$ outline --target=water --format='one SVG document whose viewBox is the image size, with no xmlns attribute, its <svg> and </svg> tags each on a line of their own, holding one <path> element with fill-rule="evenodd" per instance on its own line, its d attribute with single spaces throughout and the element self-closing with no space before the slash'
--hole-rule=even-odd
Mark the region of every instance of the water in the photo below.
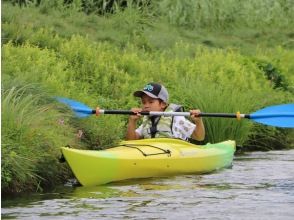
<svg viewBox="0 0 294 220">
<path fill-rule="evenodd" d="M 251 219 L 267 220 L 272 219 L 287 220 L 294 219 L 294 150 L 285 151 L 257 152 L 235 157 L 233 168 L 201 176 L 193 175 L 126 181 L 106 186 L 92 187 L 74 187 L 66 186 L 49 193 L 39 194 L 32 194 L 18 199 L 2 200 L 2 219 L 178 219 Z"/>
</svg>

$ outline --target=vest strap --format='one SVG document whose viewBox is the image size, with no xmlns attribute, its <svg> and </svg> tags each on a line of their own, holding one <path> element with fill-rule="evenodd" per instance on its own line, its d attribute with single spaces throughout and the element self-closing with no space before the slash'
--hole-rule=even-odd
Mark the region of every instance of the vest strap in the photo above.
<svg viewBox="0 0 294 220">
<path fill-rule="evenodd" d="M 145 116 L 145 123 L 143 120 L 143 132 L 144 138 L 155 138 L 159 133 L 159 136 L 170 137 L 174 136 L 173 135 L 173 128 L 172 130 L 174 120 L 174 116 Z M 168 106 L 165 110 L 165 112 L 180 112 L 184 111 L 183 106 L 171 103 Z M 163 133 L 165 134 L 163 136 L 162 132 Z"/>
<path fill-rule="evenodd" d="M 150 131 L 151 137 L 151 138 L 155 138 L 156 133 L 158 132 L 157 127 L 157 125 L 160 119 L 160 116 L 152 116 L 150 117 L 151 123 Z"/>
</svg>

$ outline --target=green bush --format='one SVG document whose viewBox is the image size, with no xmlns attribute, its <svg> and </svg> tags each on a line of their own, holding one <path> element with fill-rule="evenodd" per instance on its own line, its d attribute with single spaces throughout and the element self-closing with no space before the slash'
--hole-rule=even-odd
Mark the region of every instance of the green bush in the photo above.
<svg viewBox="0 0 294 220">
<path fill-rule="evenodd" d="M 273 49 L 266 49 L 266 50 L 258 48 L 256 52 L 256 59 L 255 57 L 256 62 L 261 64 L 268 72 L 270 74 L 272 74 L 272 79 L 275 84 L 276 87 L 280 87 L 290 91 L 293 93 L 294 91 L 294 77 L 293 73 L 294 69 L 294 63 L 291 61 L 294 59 L 294 55 L 293 50 L 289 50 L 285 49 L 280 46 Z"/>
<path fill-rule="evenodd" d="M 164 83 L 170 91 L 171 101 L 179 102 L 190 108 L 200 108 L 205 112 L 235 112 L 250 113 L 269 105 L 292 101 L 289 93 L 274 89 L 275 85 L 271 83 L 264 71 L 256 60 L 245 57 L 236 50 L 213 50 L 203 47 L 179 43 L 169 50 L 154 52 L 142 51 L 130 44 L 121 49 L 108 43 L 95 43 L 86 38 L 79 36 L 73 36 L 70 40 L 66 41 L 53 51 L 48 49 L 42 49 L 26 44 L 21 47 L 15 47 L 11 44 L 5 44 L 4 49 L 5 58 L 4 69 L 4 77 L 20 78 L 24 81 L 29 81 L 37 72 L 36 82 L 41 82 L 57 94 L 72 97 L 93 107 L 121 109 L 128 108 L 138 105 L 138 101 L 132 97 L 132 91 L 142 87 L 146 82 L 155 81 Z M 241 144 L 245 142 L 252 131 L 250 123 L 246 122 L 237 123 L 227 119 L 205 119 L 207 126 L 207 140 L 211 142 L 219 141 L 230 138 L 235 139 Z M 91 118 L 88 122 L 80 124 L 86 135 L 86 142 L 93 143 L 93 148 L 97 146 L 96 136 L 92 128 L 95 119 Z M 98 143 L 110 143 L 111 135 L 103 134 L 99 139 Z M 126 116 L 118 119 L 120 125 L 118 128 L 124 130 L 124 123 L 126 123 Z M 124 131 L 120 131 L 118 137 L 123 138 Z M 115 122 L 109 121 L 109 127 L 114 126 Z M 95 129 L 99 129 L 103 127 L 98 125 Z M 289 75 L 286 71 L 285 75 Z"/>
</svg>

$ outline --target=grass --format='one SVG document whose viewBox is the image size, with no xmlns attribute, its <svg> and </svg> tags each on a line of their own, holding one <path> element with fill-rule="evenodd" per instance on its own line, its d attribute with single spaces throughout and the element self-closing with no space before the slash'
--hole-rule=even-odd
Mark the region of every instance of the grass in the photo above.
<svg viewBox="0 0 294 220">
<path fill-rule="evenodd" d="M 127 117 L 121 116 L 110 116 L 90 117 L 80 120 L 73 118 L 70 112 L 51 98 L 55 96 L 63 96 L 80 101 L 94 108 L 98 105 L 105 109 L 129 109 L 140 104 L 131 94 L 150 81 L 161 82 L 168 88 L 172 102 L 182 104 L 186 109 L 199 108 L 205 112 L 250 113 L 269 105 L 293 102 L 294 81 L 293 74 L 293 30 L 283 27 L 288 25 L 286 18 L 277 23 L 281 16 L 273 11 L 268 15 L 275 17 L 269 26 L 265 25 L 264 20 L 258 21 L 258 13 L 253 12 L 246 18 L 228 17 L 231 10 L 236 10 L 236 1 L 230 0 L 232 5 L 222 5 L 223 1 L 161 1 L 157 11 L 144 10 L 133 7 L 100 16 L 93 14 L 86 15 L 75 10 L 62 10 L 47 6 L 18 8 L 4 2 L 2 24 L 2 128 L 2 192 L 13 192 L 39 190 L 43 187 L 53 186 L 67 178 L 70 173 L 66 167 L 57 163 L 60 147 L 67 144 L 80 148 L 98 149 L 114 145 L 124 137 Z M 248 120 L 220 119 L 204 118 L 207 136 L 205 142 L 216 142 L 228 139 L 233 139 L 246 146 L 246 150 L 259 149 L 277 149 L 293 147 L 293 140 L 291 131 L 259 126 Z M 205 8 L 197 25 L 192 25 L 195 16 L 192 12 L 181 20 L 181 14 L 198 4 Z M 262 1 L 250 1 L 239 6 L 244 10 L 249 10 L 252 5 L 261 5 Z M 214 4 L 211 18 L 207 17 L 209 4 Z M 262 9 L 260 16 L 265 16 L 266 10 Z M 82 132 L 82 137 L 77 137 L 77 132 Z M 169 13 L 174 16 L 175 20 L 171 20 Z M 270 4 L 266 9 L 277 6 Z"/>
<path fill-rule="evenodd" d="M 64 137 L 60 136 L 57 138 L 57 129 L 59 125 L 57 122 L 61 114 L 55 111 L 49 100 L 46 104 L 44 92 L 39 93 L 39 88 L 35 85 L 25 84 L 27 86 L 4 88 L 2 92 L 2 142 L 1 163 L 2 167 L 1 174 L 1 180 L 3 192 L 18 192 L 24 189 L 37 189 L 45 185 L 52 186 L 54 182 L 61 182 L 60 176 L 65 175 L 62 170 L 57 161 L 57 156 L 59 152 L 56 147 L 64 141 L 71 143 L 70 132 L 65 132 Z M 58 176 L 56 174 L 57 170 L 61 171 Z M 47 172 L 42 172 L 44 166 Z"/>
<path fill-rule="evenodd" d="M 2 4 L 3 9 L 6 13 L 2 13 L 2 22 L 4 26 L 2 39 L 5 42 L 10 39 L 15 39 L 21 43 L 23 38 L 27 39 L 33 34 L 28 33 L 31 29 L 36 30 L 43 28 L 47 29 L 57 34 L 62 37 L 69 38 L 74 34 L 85 36 L 94 41 L 106 41 L 121 46 L 125 46 L 127 42 L 131 41 L 139 46 L 153 50 L 169 48 L 179 41 L 196 44 L 202 44 L 214 48 L 220 48 L 233 47 L 238 48 L 245 53 L 252 53 L 258 44 L 261 48 L 271 48 L 279 45 L 289 48 L 293 48 L 293 32 L 290 26 L 286 28 L 277 26 L 273 28 L 267 25 L 258 28 L 242 25 L 230 28 L 215 28 L 212 30 L 210 25 L 204 27 L 191 29 L 184 26 L 173 26 L 168 23 L 164 17 L 156 17 L 139 13 L 133 8 L 128 9 L 112 16 L 97 16 L 93 14 L 86 16 L 82 13 L 71 11 L 67 11 L 61 12 L 57 10 L 53 10 L 48 14 L 40 13 L 40 8 L 22 8 L 14 7 L 6 3 Z M 5 27 L 12 21 L 14 29 L 10 30 Z M 17 34 L 15 37 L 11 34 Z M 28 34 L 29 36 L 21 36 Z"/>
</svg>

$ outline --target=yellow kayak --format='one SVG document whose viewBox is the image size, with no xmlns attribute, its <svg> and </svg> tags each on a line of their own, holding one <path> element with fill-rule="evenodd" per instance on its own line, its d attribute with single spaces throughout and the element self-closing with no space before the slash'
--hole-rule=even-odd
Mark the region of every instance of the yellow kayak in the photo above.
<svg viewBox="0 0 294 220">
<path fill-rule="evenodd" d="M 226 141 L 214 144 L 196 145 L 178 139 L 160 138 L 146 139 L 128 141 L 124 141 L 112 148 L 98 151 L 92 150 L 81 150 L 65 147 L 61 147 L 62 153 L 77 179 L 84 186 L 90 186 L 99 185 L 122 180 L 138 178 L 158 177 L 183 174 L 198 174 L 207 173 L 225 167 L 231 166 L 236 146 L 235 141 Z"/>
</svg>

